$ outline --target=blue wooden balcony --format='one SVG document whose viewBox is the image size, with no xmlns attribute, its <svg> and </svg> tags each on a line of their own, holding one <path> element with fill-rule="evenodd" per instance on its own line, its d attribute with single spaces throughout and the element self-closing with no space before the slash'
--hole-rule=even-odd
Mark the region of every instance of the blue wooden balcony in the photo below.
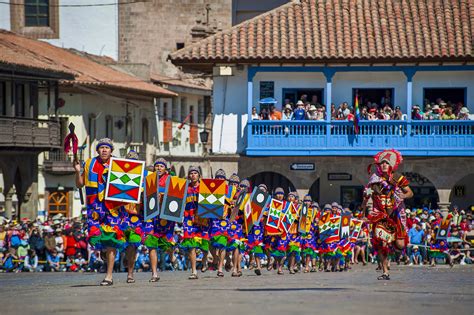
<svg viewBox="0 0 474 315">
<path fill-rule="evenodd" d="M 355 135 L 353 122 L 341 121 L 254 121 L 248 122 L 247 131 L 248 140 L 246 152 L 247 156 L 317 156 L 340 155 L 353 155 L 366 156 L 375 154 L 382 149 L 393 148 L 408 156 L 474 156 L 474 121 L 363 121 L 359 123 L 360 133 Z"/>
</svg>

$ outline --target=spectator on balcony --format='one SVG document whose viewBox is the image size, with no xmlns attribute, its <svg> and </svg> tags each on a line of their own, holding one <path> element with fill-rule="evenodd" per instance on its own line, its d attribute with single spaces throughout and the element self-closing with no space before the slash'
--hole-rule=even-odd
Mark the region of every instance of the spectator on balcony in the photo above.
<svg viewBox="0 0 474 315">
<path fill-rule="evenodd" d="M 456 119 L 456 115 L 452 112 L 452 108 L 450 107 L 446 107 L 445 111 L 444 111 L 442 116 L 441 117 L 442 120 L 454 120 Z"/>
<path fill-rule="evenodd" d="M 316 95 L 312 95 L 311 102 L 311 104 L 315 106 L 316 107 L 322 106 L 321 105 L 318 100 L 318 96 Z"/>
<path fill-rule="evenodd" d="M 387 89 L 386 91 L 385 89 L 385 93 L 384 97 L 381 98 L 381 104 L 388 105 L 390 106 L 392 104 L 391 91 Z"/>
<path fill-rule="evenodd" d="M 432 109 L 431 105 L 430 104 L 426 104 L 424 108 L 424 111 L 422 116 L 423 118 L 423 120 L 429 120 L 431 119 Z"/>
<path fill-rule="evenodd" d="M 430 120 L 440 120 L 441 116 L 440 106 L 437 104 L 436 104 L 432 107 L 432 111 L 430 115 Z"/>
<path fill-rule="evenodd" d="M 251 119 L 254 120 L 260 120 L 260 116 L 257 112 L 257 111 L 256 107 L 252 107 L 252 114 Z"/>
<path fill-rule="evenodd" d="M 373 108 L 370 108 L 368 115 L 368 120 L 373 121 L 378 120 L 377 113 L 377 109 Z"/>
<path fill-rule="evenodd" d="M 459 116 L 460 112 L 463 107 L 463 103 L 461 102 L 456 103 L 453 107 L 453 112 L 456 116 L 457 117 Z"/>
<path fill-rule="evenodd" d="M 268 112 L 266 108 L 262 108 L 260 114 L 260 120 L 270 120 L 270 117 Z"/>
<path fill-rule="evenodd" d="M 363 106 L 360 111 L 360 120 L 367 120 L 369 119 L 368 114 L 369 116 L 368 110 L 366 106 Z"/>
<path fill-rule="evenodd" d="M 385 114 L 383 110 L 383 108 L 378 108 L 377 111 L 377 115 L 376 113 L 377 119 L 378 120 L 386 120 L 386 118 Z"/>
<path fill-rule="evenodd" d="M 333 103 L 331 103 L 331 120 L 337 120 L 337 112 L 336 105 Z"/>
<path fill-rule="evenodd" d="M 394 120 L 406 120 L 406 116 L 401 110 L 400 106 L 396 106 L 392 118 Z"/>
<path fill-rule="evenodd" d="M 383 109 L 384 120 L 391 120 L 393 116 L 393 112 L 391 107 L 389 106 L 391 105 L 386 104 Z"/>
<path fill-rule="evenodd" d="M 326 107 L 323 105 L 319 105 L 321 106 L 316 106 L 317 110 L 317 120 L 320 121 L 324 121 L 326 118 Z"/>
<path fill-rule="evenodd" d="M 412 120 L 423 120 L 423 117 L 420 112 L 420 107 L 418 105 L 414 105 L 412 111 Z"/>
<path fill-rule="evenodd" d="M 293 115 L 293 120 L 305 120 L 306 118 L 305 104 L 301 100 L 297 102 L 297 108 L 294 110 Z"/>
<path fill-rule="evenodd" d="M 283 113 L 282 120 L 287 121 L 292 120 L 293 118 L 293 110 L 291 105 L 290 104 L 286 104 Z"/>
<path fill-rule="evenodd" d="M 467 120 L 471 119 L 469 117 L 469 111 L 467 107 L 462 107 L 459 112 L 458 116 L 457 116 L 458 118 L 456 119 L 461 120 Z"/>
<path fill-rule="evenodd" d="M 318 120 L 318 114 L 317 109 L 315 105 L 311 105 L 307 113 L 307 120 Z"/>
<path fill-rule="evenodd" d="M 270 120 L 281 120 L 282 118 L 282 113 L 276 109 L 277 108 L 273 105 L 271 105 L 270 108 L 270 112 L 269 117 L 270 115 Z"/>
<path fill-rule="evenodd" d="M 346 109 L 348 110 L 344 112 L 347 113 L 347 116 L 345 116 L 345 120 L 350 121 L 354 121 L 355 118 L 353 109 Z"/>
</svg>

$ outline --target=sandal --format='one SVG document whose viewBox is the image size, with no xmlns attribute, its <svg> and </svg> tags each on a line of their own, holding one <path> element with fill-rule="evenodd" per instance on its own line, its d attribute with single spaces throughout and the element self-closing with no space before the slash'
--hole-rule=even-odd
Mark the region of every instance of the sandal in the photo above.
<svg viewBox="0 0 474 315">
<path fill-rule="evenodd" d="M 318 272 L 317 271 L 317 269 L 315 268 L 313 268 L 309 271 L 312 273 Z M 322 270 L 323 269 L 319 270 L 321 273 Z"/>
<path fill-rule="evenodd" d="M 390 280 L 390 278 L 389 274 L 385 274 L 385 273 L 383 274 L 378 277 L 377 276 L 377 280 Z"/>
<path fill-rule="evenodd" d="M 197 274 L 193 274 L 195 273 L 191 274 L 188 278 L 190 280 L 197 280 L 198 278 Z"/>
<path fill-rule="evenodd" d="M 294 270 L 290 270 L 289 273 L 294 275 L 295 273 L 295 271 Z"/>
<path fill-rule="evenodd" d="M 204 273 L 208 270 L 208 266 L 206 266 L 208 265 L 204 266 L 201 268 L 201 272 Z"/>
<path fill-rule="evenodd" d="M 257 276 L 261 276 L 262 273 L 261 273 L 260 269 L 255 269 L 254 271 Z"/>
<path fill-rule="evenodd" d="M 103 286 L 112 286 L 113 284 L 113 280 L 107 280 L 105 279 L 98 285 Z"/>
<path fill-rule="evenodd" d="M 135 279 L 132 277 L 127 277 L 126 283 L 130 284 L 135 283 Z"/>
<path fill-rule="evenodd" d="M 218 277 L 224 277 L 224 273 L 222 271 L 218 271 L 217 274 Z"/>
<path fill-rule="evenodd" d="M 282 271 L 278 271 L 277 273 L 278 275 L 282 275 L 285 273 Z"/>
<path fill-rule="evenodd" d="M 273 269 L 273 265 L 271 264 L 270 263 L 267 267 L 267 271 L 271 271 Z"/>
<path fill-rule="evenodd" d="M 148 281 L 151 283 L 157 282 L 161 279 L 160 278 L 159 276 L 152 276 L 152 278 Z"/>
<path fill-rule="evenodd" d="M 230 276 L 235 277 L 239 277 L 239 273 L 237 272 L 232 272 L 232 275 Z"/>
<path fill-rule="evenodd" d="M 242 271 L 238 271 L 237 275 L 238 273 L 238 277 L 241 277 L 243 275 Z"/>
</svg>

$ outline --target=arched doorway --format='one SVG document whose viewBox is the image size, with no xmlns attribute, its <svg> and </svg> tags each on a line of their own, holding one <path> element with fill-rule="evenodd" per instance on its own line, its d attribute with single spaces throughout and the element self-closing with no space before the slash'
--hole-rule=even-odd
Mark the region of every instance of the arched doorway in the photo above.
<svg viewBox="0 0 474 315">
<path fill-rule="evenodd" d="M 185 166 L 181 166 L 180 168 L 179 175 L 180 178 L 186 178 L 186 173 L 184 167 Z"/>
<path fill-rule="evenodd" d="M 314 182 L 311 186 L 308 192 L 309 195 L 311 196 L 312 200 L 317 201 L 319 202 L 320 198 L 320 178 L 314 181 Z"/>
<path fill-rule="evenodd" d="M 269 191 L 273 193 L 274 189 L 278 187 L 284 188 L 285 194 L 291 191 L 296 191 L 296 189 L 292 182 L 287 178 L 279 173 L 271 172 L 262 172 L 254 175 L 249 178 L 249 180 L 251 183 L 252 187 L 257 186 L 261 184 L 265 184 L 268 187 Z"/>
<path fill-rule="evenodd" d="M 427 207 L 431 209 L 435 209 L 438 208 L 439 197 L 437 190 L 431 181 L 427 178 L 420 174 L 413 172 L 406 172 L 402 174 L 410 181 L 410 187 L 413 191 L 415 197 L 405 200 L 405 204 L 407 208 L 418 208 Z"/>
<path fill-rule="evenodd" d="M 474 183 L 474 174 L 470 174 L 465 176 L 456 182 L 456 184 L 452 187 L 450 196 L 449 200 L 453 206 L 456 205 L 461 209 L 468 210 L 474 208 L 474 188 L 471 183 Z"/>
</svg>

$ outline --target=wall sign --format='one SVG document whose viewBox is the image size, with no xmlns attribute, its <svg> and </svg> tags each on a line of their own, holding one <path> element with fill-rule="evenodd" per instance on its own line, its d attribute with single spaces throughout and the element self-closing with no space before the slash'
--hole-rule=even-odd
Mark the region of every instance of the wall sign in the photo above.
<svg viewBox="0 0 474 315">
<path fill-rule="evenodd" d="M 260 99 L 271 97 L 273 98 L 274 96 L 274 81 L 260 81 Z"/>
<path fill-rule="evenodd" d="M 332 180 L 335 181 L 339 180 L 344 181 L 348 181 L 352 180 L 352 175 L 347 173 L 328 173 L 328 180 Z"/>
<path fill-rule="evenodd" d="M 455 186 L 454 188 L 454 192 L 456 197 L 463 197 L 465 194 L 465 186 Z"/>
<path fill-rule="evenodd" d="M 290 170 L 294 170 L 309 171 L 314 171 L 315 169 L 315 164 L 313 163 L 293 163 L 291 164 L 290 165 Z"/>
</svg>

